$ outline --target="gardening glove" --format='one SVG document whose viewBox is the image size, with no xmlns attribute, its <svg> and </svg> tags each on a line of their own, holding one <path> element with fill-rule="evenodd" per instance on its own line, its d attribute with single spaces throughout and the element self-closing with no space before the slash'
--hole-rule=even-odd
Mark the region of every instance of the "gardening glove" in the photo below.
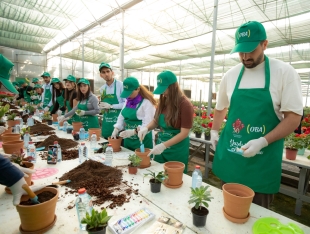
<svg viewBox="0 0 310 234">
<path fill-rule="evenodd" d="M 158 155 L 162 153 L 167 147 L 162 143 L 157 145 L 150 151 L 150 153 L 146 156 L 149 156 L 153 154 L 154 155 Z"/>
<path fill-rule="evenodd" d="M 117 136 L 119 132 L 120 131 L 116 128 L 115 127 L 112 133 L 111 138 L 112 139 L 116 139 Z"/>
<path fill-rule="evenodd" d="M 25 173 L 27 173 L 31 174 L 35 172 L 35 170 L 27 168 L 22 167 L 19 165 L 15 163 L 11 163 L 21 171 L 24 173 L 24 177 L 28 177 L 29 176 Z"/>
<path fill-rule="evenodd" d="M 242 155 L 245 157 L 252 157 L 256 155 L 261 149 L 269 145 L 268 144 L 267 140 L 263 137 L 260 137 L 260 138 L 252 140 L 251 140 L 247 143 L 241 147 L 244 151 Z"/>
<path fill-rule="evenodd" d="M 62 114 L 62 110 L 58 110 L 57 113 L 58 116 L 61 116 Z M 63 107 L 62 106 L 62 108 L 63 108 Z"/>
<path fill-rule="evenodd" d="M 217 130 L 211 130 L 210 133 L 210 137 L 211 135 L 210 139 L 212 146 L 212 147 L 214 151 L 216 150 L 216 146 L 218 142 L 219 138 L 219 135 Z"/>
<path fill-rule="evenodd" d="M 1 126 L 0 127 L 0 134 L 2 134 L 6 129 L 7 131 L 7 127 Z"/>
<path fill-rule="evenodd" d="M 32 98 L 30 99 L 34 99 L 33 100 L 40 98 L 39 97 L 34 95 L 30 97 Z"/>
<path fill-rule="evenodd" d="M 79 114 L 75 113 L 79 116 L 84 116 L 85 115 L 85 111 L 84 110 L 80 110 L 80 113 Z"/>
<path fill-rule="evenodd" d="M 57 119 L 59 123 L 64 121 L 66 119 L 64 115 L 60 115 L 62 116 L 57 117 Z"/>
<path fill-rule="evenodd" d="M 49 107 L 48 106 L 44 108 L 44 112 L 45 112 L 49 111 Z"/>
<path fill-rule="evenodd" d="M 110 104 L 105 102 L 101 102 L 99 105 L 100 109 L 108 109 L 112 108 L 112 104 L 111 106 Z"/>
<path fill-rule="evenodd" d="M 124 131 L 123 131 L 120 133 L 120 137 L 124 138 L 128 138 L 134 135 L 135 135 L 135 129 L 129 129 Z"/>
<path fill-rule="evenodd" d="M 146 127 L 140 127 L 140 130 L 138 132 L 138 136 L 140 141 L 143 141 L 144 139 L 144 138 L 148 132 L 148 128 Z"/>
</svg>

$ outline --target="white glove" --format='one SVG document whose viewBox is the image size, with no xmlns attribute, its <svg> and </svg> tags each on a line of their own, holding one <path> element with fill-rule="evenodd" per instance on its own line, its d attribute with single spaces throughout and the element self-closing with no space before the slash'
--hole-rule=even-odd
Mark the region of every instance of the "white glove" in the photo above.
<svg viewBox="0 0 310 234">
<path fill-rule="evenodd" d="M 124 138 L 128 138 L 136 134 L 135 131 L 135 129 L 129 129 L 127 130 L 126 130 L 120 133 L 120 137 Z"/>
<path fill-rule="evenodd" d="M 115 139 L 117 136 L 119 132 L 120 131 L 116 128 L 115 127 L 112 133 L 111 138 L 111 139 Z"/>
<path fill-rule="evenodd" d="M 64 121 L 66 119 L 64 115 L 60 115 L 62 116 L 57 117 L 57 119 L 59 123 Z"/>
<path fill-rule="evenodd" d="M 140 141 L 143 141 L 144 139 L 144 138 L 148 132 L 148 128 L 146 127 L 140 127 L 140 130 L 138 132 L 138 136 Z"/>
<path fill-rule="evenodd" d="M 49 111 L 49 107 L 48 106 L 44 108 L 45 113 L 46 112 Z"/>
<path fill-rule="evenodd" d="M 85 111 L 84 110 L 80 110 L 80 111 L 79 115 L 78 113 L 75 113 L 79 116 L 84 116 L 85 115 Z"/>
<path fill-rule="evenodd" d="M 162 143 L 157 145 L 150 151 L 150 153 L 146 156 L 149 156 L 153 154 L 154 155 L 158 155 L 162 153 L 167 147 Z"/>
<path fill-rule="evenodd" d="M 61 116 L 62 115 L 62 111 L 60 110 L 58 110 L 57 113 L 58 116 Z"/>
<path fill-rule="evenodd" d="M 218 142 L 219 138 L 219 135 L 217 130 L 211 130 L 210 133 L 210 139 L 212 146 L 212 147 L 214 151 L 216 150 L 216 146 Z"/>
<path fill-rule="evenodd" d="M 256 155 L 261 149 L 269 145 L 268 144 L 267 140 L 263 137 L 260 137 L 260 138 L 252 140 L 251 140 L 247 143 L 241 147 L 244 150 L 243 155 L 245 157 L 252 157 Z"/>
<path fill-rule="evenodd" d="M 112 104 L 111 106 L 110 104 L 105 102 L 101 102 L 99 105 L 100 109 L 108 109 L 112 108 Z"/>
<path fill-rule="evenodd" d="M 30 99 L 34 99 L 32 100 L 37 99 L 40 97 L 34 95 L 30 97 L 32 98 Z"/>
<path fill-rule="evenodd" d="M 0 127 L 0 134 L 2 134 L 6 129 L 7 131 L 7 127 L 1 126 Z"/>
</svg>

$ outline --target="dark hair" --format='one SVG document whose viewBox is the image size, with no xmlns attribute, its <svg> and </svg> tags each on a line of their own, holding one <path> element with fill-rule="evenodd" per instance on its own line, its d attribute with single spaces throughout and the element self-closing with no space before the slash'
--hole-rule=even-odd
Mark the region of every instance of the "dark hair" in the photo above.
<svg viewBox="0 0 310 234">
<path fill-rule="evenodd" d="M 86 94 L 84 95 L 80 90 L 80 85 L 83 83 L 81 83 L 77 85 L 77 98 L 75 98 L 79 101 L 81 101 L 88 98 L 90 94 L 91 90 L 90 85 L 86 85 L 88 86 L 88 90 Z"/>
<path fill-rule="evenodd" d="M 64 105 L 66 108 L 66 101 L 69 101 L 69 104 L 72 109 L 73 107 L 73 95 L 77 93 L 76 88 L 77 87 L 75 82 L 70 81 L 72 84 L 73 82 L 75 87 L 70 91 L 67 88 L 65 90 L 64 101 Z M 70 96 L 69 93 L 69 91 L 70 92 Z"/>
<path fill-rule="evenodd" d="M 62 91 L 65 89 L 63 83 L 61 82 L 57 82 L 59 85 L 59 89 L 56 89 L 54 86 L 55 83 L 51 84 L 53 85 L 53 89 L 52 98 L 53 105 L 55 105 L 55 98 L 60 95 L 61 95 Z"/>
</svg>

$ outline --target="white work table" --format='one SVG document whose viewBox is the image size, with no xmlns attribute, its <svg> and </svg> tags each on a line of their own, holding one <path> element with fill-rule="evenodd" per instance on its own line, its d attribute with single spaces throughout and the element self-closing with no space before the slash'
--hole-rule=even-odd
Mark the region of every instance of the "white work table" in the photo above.
<svg viewBox="0 0 310 234">
<path fill-rule="evenodd" d="M 210 185 L 214 199 L 210 203 L 206 226 L 203 228 L 198 228 L 192 225 L 192 218 L 191 209 L 193 205 L 187 204 L 190 196 L 191 177 L 187 175 L 183 174 L 183 184 L 181 188 L 175 189 L 166 188 L 163 184 L 160 193 L 150 193 L 149 177 L 145 177 L 143 182 L 143 173 L 147 173 L 146 169 L 139 169 L 137 175 L 129 175 L 126 167 L 122 168 L 123 174 L 123 179 L 129 182 L 133 189 L 139 189 L 139 195 L 132 194 L 129 203 L 125 203 L 122 207 L 118 207 L 113 209 L 107 209 L 109 215 L 113 216 L 110 222 L 114 222 L 119 219 L 143 207 L 147 208 L 155 214 L 156 218 L 148 223 L 137 229 L 133 233 L 141 234 L 157 220 L 161 215 L 171 217 L 185 224 L 187 227 L 184 232 L 185 234 L 196 233 L 204 234 L 209 233 L 227 234 L 232 233 L 240 234 L 245 233 L 252 233 L 252 227 L 256 220 L 262 217 L 272 217 L 277 218 L 282 224 L 294 223 L 304 230 L 305 234 L 310 232 L 310 228 L 274 212 L 253 204 L 250 209 L 250 218 L 246 224 L 236 224 L 227 220 L 222 213 L 223 201 L 222 191 Z M 87 233 L 84 231 L 80 231 L 76 214 L 76 208 L 70 209 L 66 209 L 71 201 L 75 201 L 76 197 L 74 194 L 64 194 L 66 187 L 62 186 L 58 189 L 60 193 L 56 208 L 57 220 L 54 227 L 46 233 L 60 234 L 65 233 Z M 19 227 L 20 223 L 19 216 L 15 208 L 12 204 L 12 195 L 5 194 L 4 186 L 0 185 L 0 234 L 14 234 L 19 233 Z M 49 165 L 38 157 L 35 168 L 46 167 L 55 167 L 59 170 L 57 174 L 47 178 L 38 180 L 34 180 L 34 184 L 50 184 L 54 182 L 66 172 L 74 168 L 79 165 L 78 159 L 73 160 L 63 161 L 54 165 Z M 132 152 L 123 148 L 121 152 L 114 153 L 113 166 L 128 165 L 129 161 L 125 158 Z M 156 162 L 152 161 L 151 170 L 159 172 L 163 170 L 163 165 Z M 56 131 L 59 137 L 73 138 L 72 136 L 63 132 Z M 110 230 L 107 230 L 107 234 L 111 234 Z M 95 209 L 100 210 L 96 205 Z"/>
</svg>

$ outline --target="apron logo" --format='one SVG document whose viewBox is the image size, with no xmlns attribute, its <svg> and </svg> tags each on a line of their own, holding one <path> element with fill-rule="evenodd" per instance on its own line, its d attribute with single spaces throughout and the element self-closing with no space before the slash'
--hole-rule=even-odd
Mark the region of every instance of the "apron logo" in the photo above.
<svg viewBox="0 0 310 234">
<path fill-rule="evenodd" d="M 232 124 L 234 132 L 234 133 L 238 133 L 236 134 L 240 133 L 240 131 L 244 128 L 244 124 L 242 123 L 240 119 L 238 119 Z"/>
<path fill-rule="evenodd" d="M 254 127 L 249 125 L 251 124 L 248 124 L 247 129 L 247 133 L 249 134 L 253 132 L 257 133 L 260 132 L 263 134 L 265 134 L 265 131 L 266 129 L 264 124 L 262 127 Z"/>
</svg>

